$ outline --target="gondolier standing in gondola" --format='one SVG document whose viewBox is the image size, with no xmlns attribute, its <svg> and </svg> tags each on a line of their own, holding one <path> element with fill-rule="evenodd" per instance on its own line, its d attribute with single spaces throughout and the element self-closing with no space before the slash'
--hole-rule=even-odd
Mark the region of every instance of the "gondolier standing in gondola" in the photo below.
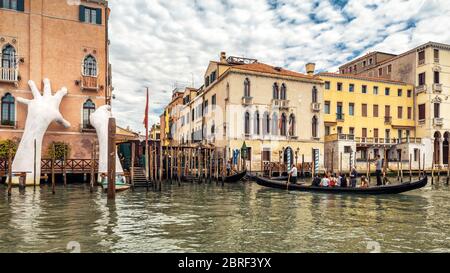
<svg viewBox="0 0 450 273">
<path fill-rule="evenodd" d="M 382 172 L 383 162 L 379 154 L 377 155 L 377 159 L 375 163 L 376 165 L 376 172 L 377 186 L 379 186 L 383 185 L 382 178 Z"/>
<path fill-rule="evenodd" d="M 290 177 L 290 182 L 294 184 L 298 183 L 297 182 L 297 179 L 298 173 L 297 169 L 295 165 L 294 164 L 289 173 Z"/>
<path fill-rule="evenodd" d="M 231 174 L 231 163 L 230 165 L 231 161 L 230 163 L 231 160 L 229 160 L 226 165 L 226 170 L 227 176 L 230 176 Z"/>
</svg>

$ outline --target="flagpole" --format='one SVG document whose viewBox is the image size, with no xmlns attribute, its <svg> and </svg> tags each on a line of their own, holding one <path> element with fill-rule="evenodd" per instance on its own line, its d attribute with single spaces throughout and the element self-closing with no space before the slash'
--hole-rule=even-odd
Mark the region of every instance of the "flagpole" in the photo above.
<svg viewBox="0 0 450 273">
<path fill-rule="evenodd" d="M 148 133 L 149 135 L 148 124 L 148 115 L 149 101 L 149 97 L 148 88 L 147 86 L 146 93 L 146 99 L 145 118 L 145 127 L 146 131 L 145 150 L 145 173 L 147 181 L 149 180 L 149 150 L 148 143 L 149 139 Z"/>
</svg>

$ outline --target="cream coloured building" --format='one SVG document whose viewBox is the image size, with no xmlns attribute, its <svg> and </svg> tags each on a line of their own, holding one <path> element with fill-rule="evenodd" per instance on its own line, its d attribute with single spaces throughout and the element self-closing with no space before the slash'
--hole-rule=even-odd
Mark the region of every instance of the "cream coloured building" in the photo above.
<svg viewBox="0 0 450 273">
<path fill-rule="evenodd" d="M 179 136 L 179 142 L 185 144 L 209 144 L 226 149 L 226 159 L 230 158 L 233 150 L 240 149 L 245 141 L 249 155 L 246 162 L 248 169 L 261 170 L 263 162 L 301 163 L 302 159 L 306 163 L 317 162 L 316 169 L 323 170 L 324 145 L 323 138 L 323 117 L 321 111 L 323 96 L 323 82 L 317 77 L 313 75 L 314 69 L 314 64 L 308 64 L 309 75 L 307 75 L 258 62 L 257 60 L 237 57 L 228 57 L 222 52 L 219 61 L 210 61 L 204 76 L 205 81 L 203 86 L 195 91 L 187 89 L 184 96 L 184 108 L 180 111 L 181 117 L 176 127 L 178 132 L 174 136 Z M 279 153 L 284 150 L 284 154 Z"/>
</svg>

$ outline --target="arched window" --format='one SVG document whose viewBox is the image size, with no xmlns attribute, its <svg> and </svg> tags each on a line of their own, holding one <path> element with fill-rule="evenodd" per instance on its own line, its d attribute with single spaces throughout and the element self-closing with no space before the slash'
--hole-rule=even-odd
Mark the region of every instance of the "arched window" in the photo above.
<svg viewBox="0 0 450 273">
<path fill-rule="evenodd" d="M 273 85 L 273 99 L 279 99 L 279 90 L 278 85 L 279 84 L 275 83 Z"/>
<path fill-rule="evenodd" d="M 293 114 L 291 114 L 289 118 L 289 135 L 291 136 L 295 136 L 295 115 Z"/>
<path fill-rule="evenodd" d="M 281 118 L 280 134 L 283 136 L 286 136 L 287 122 L 286 114 L 284 113 L 282 113 Z"/>
<path fill-rule="evenodd" d="M 6 45 L 2 50 L 1 59 L 1 68 L 0 79 L 8 81 L 17 81 L 17 74 L 16 70 L 17 66 L 17 60 L 16 51 L 14 47 L 10 45 Z"/>
<path fill-rule="evenodd" d="M 2 97 L 1 102 L 1 125 L 14 126 L 15 122 L 15 100 L 13 96 L 9 93 L 6 94 L 6 95 Z"/>
<path fill-rule="evenodd" d="M 91 101 L 93 100 L 88 99 L 83 105 L 83 128 L 86 129 L 91 129 L 93 128 L 91 124 L 90 123 L 90 116 L 95 110 L 95 104 Z"/>
<path fill-rule="evenodd" d="M 268 112 L 266 112 L 264 113 L 263 122 L 263 134 L 270 134 L 270 116 Z"/>
<path fill-rule="evenodd" d="M 244 97 L 250 97 L 250 81 L 247 77 L 244 82 Z"/>
<path fill-rule="evenodd" d="M 317 87 L 316 89 L 315 85 L 312 90 L 312 101 L 313 103 L 317 103 L 318 101 Z"/>
<path fill-rule="evenodd" d="M 97 63 L 95 57 L 91 55 L 89 55 L 85 57 L 83 64 L 83 75 L 86 76 L 93 77 L 97 77 Z"/>
<path fill-rule="evenodd" d="M 250 135 L 250 116 L 249 112 L 246 112 L 245 115 L 245 120 L 244 124 L 245 123 L 244 125 L 245 129 L 244 127 L 245 133 L 246 135 Z"/>
<path fill-rule="evenodd" d="M 259 135 L 260 135 L 260 115 L 258 111 L 257 110 L 254 116 L 254 134 Z"/>
<path fill-rule="evenodd" d="M 17 62 L 16 55 L 16 51 L 14 47 L 10 45 L 6 45 L 2 50 L 2 67 L 5 68 L 16 68 Z"/>
<path fill-rule="evenodd" d="M 278 130 L 279 126 L 278 122 L 279 122 L 277 113 L 273 113 L 272 118 L 272 130 L 271 130 L 273 135 L 278 135 Z"/>
<path fill-rule="evenodd" d="M 286 92 L 286 85 L 284 83 L 281 85 L 280 98 L 282 100 L 286 100 L 287 95 Z"/>
<path fill-rule="evenodd" d="M 318 136 L 318 120 L 316 116 L 314 116 L 312 120 L 312 137 L 317 138 Z"/>
</svg>

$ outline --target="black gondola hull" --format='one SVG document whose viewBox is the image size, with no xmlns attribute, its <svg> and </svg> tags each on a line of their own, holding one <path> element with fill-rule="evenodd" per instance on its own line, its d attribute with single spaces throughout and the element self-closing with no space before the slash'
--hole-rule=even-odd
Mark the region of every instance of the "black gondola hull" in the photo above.
<svg viewBox="0 0 450 273">
<path fill-rule="evenodd" d="M 223 183 L 234 183 L 238 182 L 246 176 L 247 171 L 245 170 L 246 171 L 232 175 L 224 177 L 223 181 L 225 182 Z M 222 181 L 222 178 L 219 178 L 220 181 Z"/>
<path fill-rule="evenodd" d="M 259 185 L 268 187 L 294 191 L 317 192 L 339 194 L 369 194 L 373 195 L 384 194 L 396 194 L 405 192 L 421 188 L 427 186 L 427 177 L 425 177 L 420 180 L 415 182 L 398 184 L 392 185 L 386 185 L 366 188 L 334 187 L 325 187 L 309 186 L 289 183 L 288 185 L 286 181 L 281 181 L 273 180 L 261 177 L 252 176 L 251 178 L 256 181 Z"/>
</svg>

